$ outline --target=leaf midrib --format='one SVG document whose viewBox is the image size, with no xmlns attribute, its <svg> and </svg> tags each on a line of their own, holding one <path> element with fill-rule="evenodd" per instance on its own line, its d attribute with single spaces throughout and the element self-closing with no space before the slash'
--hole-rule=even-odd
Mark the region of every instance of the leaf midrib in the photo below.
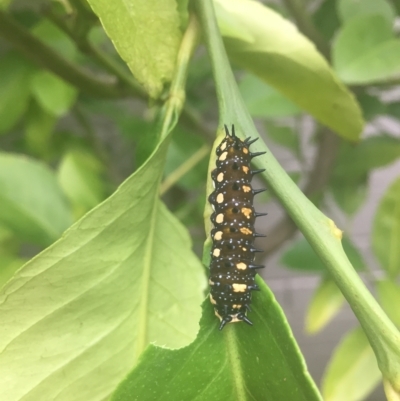
<svg viewBox="0 0 400 401">
<path fill-rule="evenodd" d="M 148 239 L 144 256 L 143 267 L 141 293 L 139 306 L 138 323 L 138 329 L 136 351 L 136 355 L 139 356 L 144 350 L 147 344 L 148 318 L 149 281 L 150 282 L 151 265 L 154 242 L 154 238 L 156 222 L 156 218 L 158 213 L 158 208 L 157 204 L 158 200 L 158 191 L 154 191 L 153 198 L 153 203 L 149 226 Z"/>
</svg>

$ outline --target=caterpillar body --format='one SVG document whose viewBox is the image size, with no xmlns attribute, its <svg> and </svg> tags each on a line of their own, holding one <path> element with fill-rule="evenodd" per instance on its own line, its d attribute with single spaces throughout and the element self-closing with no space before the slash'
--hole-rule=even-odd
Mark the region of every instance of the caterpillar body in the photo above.
<svg viewBox="0 0 400 401">
<path fill-rule="evenodd" d="M 265 170 L 251 170 L 250 163 L 253 158 L 266 152 L 251 153 L 249 147 L 259 138 L 252 140 L 248 138 L 243 141 L 235 135 L 234 125 L 230 133 L 225 124 L 225 137 L 216 149 L 216 168 L 212 171 L 211 176 L 215 189 L 209 197 L 209 201 L 214 211 L 211 216 L 213 227 L 211 232 L 212 244 L 209 282 L 210 286 L 210 300 L 214 307 L 215 313 L 220 320 L 220 331 L 228 323 L 244 321 L 252 326 L 252 322 L 247 318 L 247 311 L 250 311 L 251 291 L 260 289 L 255 283 L 256 270 L 265 266 L 254 264 L 255 253 L 260 251 L 254 247 L 254 238 L 264 235 L 255 232 L 254 224 L 256 217 L 266 215 L 266 213 L 256 213 L 253 204 L 253 197 L 266 189 L 253 189 L 251 185 L 252 176 Z"/>
</svg>

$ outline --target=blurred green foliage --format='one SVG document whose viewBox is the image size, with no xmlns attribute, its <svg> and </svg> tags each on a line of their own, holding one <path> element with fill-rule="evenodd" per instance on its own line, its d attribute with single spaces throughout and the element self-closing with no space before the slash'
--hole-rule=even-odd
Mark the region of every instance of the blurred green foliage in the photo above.
<svg viewBox="0 0 400 401">
<path fill-rule="evenodd" d="M 207 150 L 211 149 L 219 117 L 211 61 L 200 42 L 190 65 L 184 94 L 179 94 L 183 109 L 169 140 L 160 144 L 159 128 L 161 111 L 170 98 L 169 85 L 177 70 L 176 60 L 189 19 L 189 0 L 127 2 L 99 0 L 44 1 L 37 4 L 0 0 L 0 288 L 5 289 L 0 302 L 3 307 L 4 347 L 0 349 L 0 394 L 7 394 L 7 401 L 50 399 L 72 382 L 74 394 L 93 400 L 108 398 L 132 367 L 146 345 L 152 341 L 173 346 L 186 346 L 195 335 L 204 285 L 201 263 L 190 250 L 189 231 L 198 256 L 205 238 L 203 217 L 208 166 Z M 316 3 L 304 0 L 300 10 L 289 0 L 264 5 L 248 0 L 215 0 L 215 8 L 224 42 L 238 78 L 240 91 L 249 111 L 265 132 L 265 139 L 275 149 L 284 148 L 297 163 L 290 175 L 323 211 L 333 203 L 350 224 L 367 200 L 371 175 L 379 169 L 400 162 L 400 97 L 391 91 L 398 87 L 400 72 L 400 43 L 393 25 L 400 12 L 398 2 L 386 0 L 326 0 Z M 347 235 L 342 244 L 355 269 L 365 278 L 393 323 L 400 328 L 398 307 L 400 300 L 400 174 L 382 196 L 374 217 L 370 245 L 380 269 L 373 275 L 364 273 L 372 268 Z M 366 397 L 380 381 L 380 373 L 368 341 L 359 327 L 342 338 L 324 374 L 322 390 L 325 401 L 358 401 Z M 140 342 L 132 353 L 130 339 L 113 354 L 105 351 L 103 359 L 110 358 L 103 384 L 96 378 L 102 362 L 91 354 L 88 367 L 77 365 L 97 391 L 82 393 L 80 377 L 70 376 L 66 385 L 60 376 L 48 385 L 46 398 L 37 398 L 46 382 L 68 360 L 61 357 L 52 365 L 42 365 L 40 350 L 32 352 L 38 337 L 43 336 L 42 351 L 46 349 L 46 335 L 53 339 L 63 335 L 80 330 L 80 317 L 65 309 L 80 310 L 79 299 L 84 298 L 82 314 L 90 323 L 78 351 L 60 347 L 60 352 L 91 353 L 92 341 L 99 330 L 99 349 L 111 349 L 135 327 Z M 287 268 L 320 276 L 320 282 L 310 302 L 305 322 L 309 334 L 319 332 L 335 318 L 345 300 L 306 240 L 301 238 L 282 251 L 280 262 Z M 290 350 L 279 367 L 300 390 L 295 400 L 320 398 L 310 379 L 300 371 L 301 359 L 278 307 L 273 306 L 276 329 L 269 334 L 273 340 L 281 331 Z M 159 356 L 176 370 L 185 358 L 198 367 L 208 366 L 203 353 L 192 355 L 193 344 L 178 354 Z M 21 348 L 8 355 L 7 342 L 18 341 L 27 310 L 30 329 L 43 319 L 43 330 L 21 337 Z M 112 321 L 111 335 L 116 339 L 102 346 L 109 333 L 97 323 L 100 315 Z M 199 339 L 220 347 L 218 338 L 202 325 Z M 134 391 L 127 380 L 114 395 L 115 400 L 137 399 L 122 395 Z M 92 300 L 90 291 L 104 280 L 112 282 L 112 287 L 102 287 L 102 298 Z M 247 374 L 217 362 L 215 368 L 230 377 Z M 25 386 L 9 387 L 5 373 L 20 375 Z M 154 383 L 145 366 L 134 378 L 142 383 Z M 36 378 L 24 371 L 25 359 L 40 367 Z M 288 234 L 268 250 L 268 255 L 280 248 L 296 231 L 288 230 Z M 381 117 L 389 118 L 396 132 L 386 132 Z M 160 200 L 158 184 L 173 179 Z M 140 299 L 133 299 L 126 284 L 132 281 Z M 150 349 L 145 358 L 158 360 L 158 350 Z M 179 386 L 191 385 L 183 373 L 178 376 Z M 165 265 L 168 270 L 151 275 L 151 268 Z M 240 347 L 232 350 L 252 348 L 244 335 Z M 9 368 L 16 359 L 24 362 L 14 371 Z M 134 281 L 129 268 L 141 266 Z M 105 267 L 109 261 L 114 269 L 109 278 Z M 173 302 L 171 288 L 182 296 Z M 184 283 L 171 279 L 176 275 L 186 277 Z M 310 147 L 316 155 L 311 162 L 308 158 Z M 213 380 L 205 374 L 202 387 Z M 74 400 L 66 391 L 61 399 Z M 167 312 L 153 305 L 168 305 Z M 365 121 L 368 135 L 361 135 Z M 270 354 L 280 355 L 278 345 Z M 248 364 L 251 356 L 239 356 Z M 124 305 L 115 294 L 124 295 Z M 267 366 L 273 376 L 275 365 Z M 283 397 L 275 384 L 271 388 Z M 123 311 L 115 319 L 114 310 Z M 272 195 L 261 200 L 272 201 Z"/>
</svg>

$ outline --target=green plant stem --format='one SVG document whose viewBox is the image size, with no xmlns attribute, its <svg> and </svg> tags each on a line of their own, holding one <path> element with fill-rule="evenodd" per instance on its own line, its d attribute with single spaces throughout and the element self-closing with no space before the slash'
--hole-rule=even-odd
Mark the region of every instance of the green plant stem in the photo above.
<svg viewBox="0 0 400 401">
<path fill-rule="evenodd" d="M 254 151 L 266 151 L 266 154 L 255 159 L 254 164 L 260 168 L 267 168 L 263 174 L 270 187 L 321 259 L 350 305 L 363 328 L 375 353 L 380 369 L 385 377 L 396 391 L 400 393 L 400 333 L 381 308 L 364 284 L 352 266 L 343 250 L 341 242 L 342 233 L 335 225 L 333 221 L 328 218 L 313 205 L 294 183 L 282 168 L 262 141 L 258 141 L 253 147 Z M 235 123 L 237 134 L 242 137 L 247 136 L 258 137 L 258 133 L 250 116 L 245 107 L 230 67 L 218 28 L 211 0 L 196 0 L 195 4 L 213 67 L 220 112 L 220 126 L 219 135 L 223 135 L 222 124 L 228 122 Z M 207 205 L 206 220 L 211 211 Z"/>
<path fill-rule="evenodd" d="M 119 86 L 93 77 L 89 74 L 67 60 L 54 51 L 35 37 L 26 29 L 11 18 L 7 13 L 0 11 L 0 35 L 11 43 L 25 56 L 36 64 L 56 74 L 66 81 L 91 95 L 104 97 L 115 98 L 126 96 L 128 94 Z"/>
<path fill-rule="evenodd" d="M 202 159 L 208 155 L 210 151 L 210 146 L 207 144 L 205 144 L 201 147 L 183 163 L 168 176 L 161 185 L 160 190 L 160 195 L 164 195 L 174 184 L 198 164 Z"/>
<path fill-rule="evenodd" d="M 161 130 L 161 138 L 166 137 L 176 124 L 179 118 L 180 114 L 184 109 L 185 97 L 185 86 L 188 70 L 190 60 L 196 45 L 197 45 L 200 31 L 198 23 L 194 15 L 190 15 L 189 22 L 181 43 L 177 58 L 177 68 L 169 90 L 168 98 L 161 112 L 162 129 Z"/>
</svg>

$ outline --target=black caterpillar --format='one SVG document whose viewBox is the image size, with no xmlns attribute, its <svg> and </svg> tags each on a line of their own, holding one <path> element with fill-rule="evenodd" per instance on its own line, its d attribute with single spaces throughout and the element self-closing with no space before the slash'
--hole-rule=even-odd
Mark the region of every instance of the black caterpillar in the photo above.
<svg viewBox="0 0 400 401">
<path fill-rule="evenodd" d="M 252 321 L 247 318 L 246 313 L 250 308 L 252 290 L 260 290 L 255 283 L 256 270 L 265 266 L 253 264 L 255 252 L 263 252 L 253 247 L 254 238 L 265 236 L 255 232 L 254 225 L 256 217 L 266 215 L 266 213 L 256 213 L 253 206 L 253 197 L 266 189 L 253 189 L 251 185 L 252 176 L 265 170 L 250 170 L 251 159 L 266 152 L 251 153 L 248 147 L 259 138 L 252 140 L 248 138 L 243 141 L 235 136 L 234 125 L 231 134 L 225 124 L 226 135 L 216 150 L 216 167 L 211 174 L 215 189 L 208 198 L 214 210 L 210 220 L 214 226 L 211 232 L 212 243 L 209 284 L 211 288 L 210 293 L 210 300 L 214 306 L 215 314 L 221 320 L 219 331 L 228 323 L 244 321 L 252 326 Z"/>
</svg>

